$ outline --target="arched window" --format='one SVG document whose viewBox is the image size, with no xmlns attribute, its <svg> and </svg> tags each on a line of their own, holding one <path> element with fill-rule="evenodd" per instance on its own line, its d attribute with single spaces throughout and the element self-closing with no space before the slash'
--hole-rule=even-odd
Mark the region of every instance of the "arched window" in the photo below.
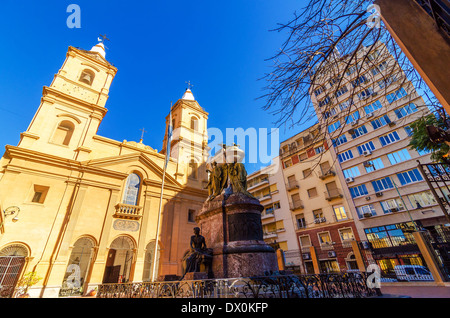
<svg viewBox="0 0 450 318">
<path fill-rule="evenodd" d="M 191 119 L 191 121 L 190 128 L 194 130 L 198 130 L 198 119 L 196 117 L 192 116 Z"/>
<path fill-rule="evenodd" d="M 190 163 L 189 161 L 188 172 L 188 177 L 193 179 L 197 179 L 198 177 L 198 169 L 197 164 L 194 159 L 191 159 Z"/>
<path fill-rule="evenodd" d="M 75 125 L 70 121 L 65 120 L 60 123 L 59 124 L 57 128 L 53 137 L 52 142 L 55 143 L 68 146 L 72 137 L 75 127 Z"/>
<path fill-rule="evenodd" d="M 88 85 L 92 85 L 93 81 L 95 77 L 95 73 L 92 71 L 88 69 L 84 69 L 86 70 L 83 70 L 79 79 L 79 81 L 84 83 Z"/>
<path fill-rule="evenodd" d="M 138 197 L 140 188 L 140 184 L 141 182 L 140 178 L 137 174 L 133 173 L 128 176 L 124 193 L 123 202 L 125 204 L 133 205 L 137 205 L 138 201 Z"/>
</svg>

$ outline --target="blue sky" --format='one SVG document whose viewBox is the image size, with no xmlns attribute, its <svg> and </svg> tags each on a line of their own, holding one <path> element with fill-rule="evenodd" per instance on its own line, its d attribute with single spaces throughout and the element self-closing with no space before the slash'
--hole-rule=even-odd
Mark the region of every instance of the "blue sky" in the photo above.
<svg viewBox="0 0 450 318">
<path fill-rule="evenodd" d="M 163 1 L 121 1 L 107 0 L 83 1 L 79 0 L 61 1 L 20 1 L 2 0 L 0 16 L 1 48 L 0 53 L 0 119 L 2 130 L 0 137 L 0 154 L 4 153 L 4 144 L 17 145 L 21 132 L 25 131 L 39 105 L 43 86 L 48 86 L 64 61 L 68 46 L 80 47 L 88 50 L 97 43 L 98 34 L 106 34 L 111 41 L 105 43 L 108 48 L 105 58 L 119 69 L 110 90 L 110 96 L 106 106 L 108 112 L 100 126 L 98 134 L 116 140 L 139 140 L 143 126 L 148 131 L 144 138 L 144 143 L 161 150 L 165 126 L 164 119 L 170 108 L 170 103 L 181 98 L 186 87 L 186 81 L 191 81 L 195 98 L 209 114 L 208 126 L 224 130 L 228 128 L 272 128 L 276 119 L 268 112 L 261 110 L 265 100 L 257 100 L 263 93 L 264 81 L 259 79 L 270 70 L 271 62 L 265 60 L 276 53 L 287 34 L 269 31 L 282 22 L 286 22 L 293 17 L 293 13 L 300 10 L 306 0 L 295 0 Z M 81 28 L 67 28 L 66 21 L 70 14 L 66 12 L 67 6 L 72 3 L 81 6 Z M 307 127 L 299 127 L 294 130 L 280 130 L 280 142 Z M 258 164 L 246 164 L 250 173 L 257 168 Z"/>
</svg>

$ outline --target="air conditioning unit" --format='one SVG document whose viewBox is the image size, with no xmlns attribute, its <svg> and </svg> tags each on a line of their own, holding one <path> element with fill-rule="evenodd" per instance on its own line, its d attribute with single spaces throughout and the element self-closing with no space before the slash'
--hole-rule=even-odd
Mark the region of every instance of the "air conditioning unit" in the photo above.
<svg viewBox="0 0 450 318">
<path fill-rule="evenodd" d="M 363 214 L 364 218 L 367 218 L 372 216 L 372 213 L 367 212 Z"/>
<path fill-rule="evenodd" d="M 353 129 L 349 129 L 348 132 L 350 134 L 354 134 L 355 132 L 355 130 Z"/>
<path fill-rule="evenodd" d="M 370 113 L 366 115 L 366 119 L 368 119 L 374 116 L 374 114 L 372 113 Z"/>
<path fill-rule="evenodd" d="M 358 124 L 358 120 L 354 120 L 356 121 L 352 121 L 351 124 L 352 126 L 356 126 Z"/>
<path fill-rule="evenodd" d="M 350 177 L 349 177 L 345 179 L 347 183 L 350 183 L 354 181 L 354 178 Z"/>
<path fill-rule="evenodd" d="M 370 150 L 365 150 L 364 152 L 363 150 L 363 155 L 366 156 L 371 155 L 372 154 Z"/>
<path fill-rule="evenodd" d="M 393 121 L 388 124 L 390 128 L 391 127 L 392 127 L 396 125 L 396 123 L 397 122 Z"/>
<path fill-rule="evenodd" d="M 366 196 L 365 198 L 368 202 L 371 198 L 370 196 Z"/>
<path fill-rule="evenodd" d="M 304 253 L 303 252 L 302 257 L 304 260 L 308 260 L 311 259 L 310 253 Z"/>
<path fill-rule="evenodd" d="M 328 251 L 328 253 L 327 253 L 329 258 L 336 257 L 336 252 L 334 251 Z"/>
<path fill-rule="evenodd" d="M 384 196 L 383 195 L 383 193 L 381 192 L 377 192 L 374 194 L 378 197 Z"/>
<path fill-rule="evenodd" d="M 389 211 L 392 212 L 397 212 L 400 210 L 397 208 L 390 208 Z"/>
<path fill-rule="evenodd" d="M 320 218 L 316 218 L 315 220 L 314 218 L 314 223 L 319 224 L 317 223 L 322 223 L 320 222 Z"/>
</svg>

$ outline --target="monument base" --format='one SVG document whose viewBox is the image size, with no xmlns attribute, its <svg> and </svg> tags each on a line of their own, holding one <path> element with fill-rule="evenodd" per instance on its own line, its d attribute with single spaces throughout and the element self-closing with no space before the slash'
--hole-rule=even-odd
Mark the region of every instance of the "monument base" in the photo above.
<svg viewBox="0 0 450 318">
<path fill-rule="evenodd" d="M 277 259 L 274 249 L 264 242 L 261 219 L 261 213 L 263 207 L 258 200 L 241 193 L 235 193 L 228 195 L 223 194 L 210 201 L 206 201 L 197 217 L 197 223 L 201 226 L 202 234 L 205 238 L 207 246 L 213 249 L 212 266 L 213 278 L 228 278 L 243 277 L 267 275 L 278 270 Z"/>
<path fill-rule="evenodd" d="M 208 274 L 205 272 L 190 272 L 185 274 L 183 280 L 201 280 L 208 279 Z"/>
</svg>

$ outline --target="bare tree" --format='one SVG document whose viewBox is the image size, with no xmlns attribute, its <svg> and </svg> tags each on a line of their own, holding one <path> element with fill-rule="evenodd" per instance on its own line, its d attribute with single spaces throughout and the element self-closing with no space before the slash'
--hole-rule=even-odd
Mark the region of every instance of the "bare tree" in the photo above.
<svg viewBox="0 0 450 318">
<path fill-rule="evenodd" d="M 348 83 L 348 73 L 353 73 L 356 80 L 360 74 L 367 74 L 368 69 L 378 66 L 379 59 L 370 56 L 379 43 L 383 43 L 391 56 L 395 59 L 396 63 L 383 71 L 383 76 L 388 83 L 396 75 L 396 80 L 410 81 L 414 88 L 420 91 L 428 106 L 440 108 L 438 103 L 422 79 L 391 36 L 381 21 L 373 14 L 375 9 L 372 1 L 364 0 L 310 0 L 306 6 L 287 23 L 281 24 L 273 31 L 282 32 L 287 32 L 287 38 L 278 53 L 268 59 L 273 62 L 272 71 L 263 77 L 268 83 L 265 89 L 266 93 L 260 97 L 266 99 L 265 109 L 278 117 L 275 123 L 279 126 L 285 125 L 291 127 L 303 124 L 314 119 L 318 115 L 319 122 L 326 123 L 327 119 L 316 113 L 310 96 L 318 91 L 327 82 L 331 82 L 334 90 L 331 97 L 337 96 L 343 84 Z M 356 95 L 357 82 L 352 88 L 351 95 Z M 327 115 L 326 103 L 320 112 Z M 350 114 L 356 107 L 349 107 L 345 110 Z"/>
</svg>

